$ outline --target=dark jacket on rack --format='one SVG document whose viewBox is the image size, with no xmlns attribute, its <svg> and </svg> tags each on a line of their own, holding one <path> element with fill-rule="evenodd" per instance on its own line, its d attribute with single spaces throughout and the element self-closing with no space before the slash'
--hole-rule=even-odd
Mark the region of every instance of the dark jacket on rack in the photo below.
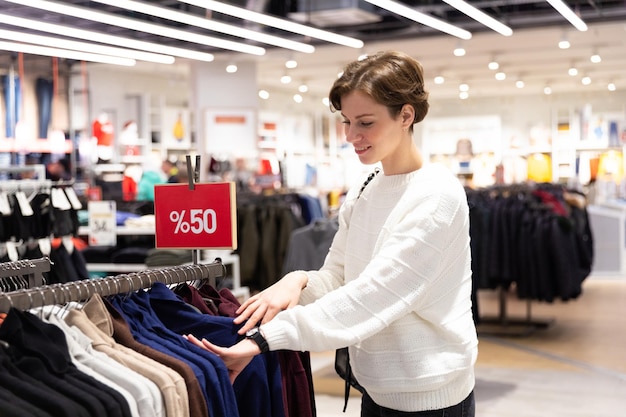
<svg viewBox="0 0 626 417">
<path fill-rule="evenodd" d="M 316 413 L 309 352 L 279 351 L 277 353 L 282 380 L 283 398 L 285 417 L 314 417 Z M 175 293 L 187 303 L 195 307 L 204 314 L 234 318 L 236 315 L 236 311 L 241 304 L 228 289 L 217 290 L 210 285 L 204 284 L 198 289 L 185 283 L 175 287 Z"/>
<path fill-rule="evenodd" d="M 78 370 L 71 361 L 65 337 L 61 329 L 51 324 L 45 323 L 31 313 L 11 309 L 0 329 L 0 339 L 9 343 L 9 347 L 6 351 L 16 367 L 36 381 L 52 389 L 57 398 L 58 415 L 68 416 L 115 417 L 130 417 L 131 413 L 127 402 L 121 394 L 90 376 Z M 40 396 L 26 398 L 34 404 L 38 404 Z M 43 408 L 48 411 L 55 408 Z"/>
<path fill-rule="evenodd" d="M 233 345 L 242 338 L 237 333 L 237 329 L 241 326 L 235 326 L 231 318 L 199 313 L 197 309 L 186 303 L 163 284 L 155 283 L 149 293 L 150 304 L 157 316 L 167 328 L 180 335 L 185 334 L 193 334 L 200 339 L 205 338 L 219 345 L 226 346 Z M 237 407 L 241 416 L 252 417 L 280 417 L 284 415 L 280 369 L 278 363 L 277 352 L 255 356 L 238 377 L 232 386 L 237 402 Z M 234 414 L 224 414 L 229 417 Z"/>
</svg>

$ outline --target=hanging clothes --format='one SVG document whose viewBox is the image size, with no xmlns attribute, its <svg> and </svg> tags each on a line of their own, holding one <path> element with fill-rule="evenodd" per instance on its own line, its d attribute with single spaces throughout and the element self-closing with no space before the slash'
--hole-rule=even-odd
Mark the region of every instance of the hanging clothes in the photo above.
<svg viewBox="0 0 626 417">
<path fill-rule="evenodd" d="M 221 358 L 185 340 L 182 335 L 192 333 L 222 345 L 231 345 L 242 339 L 232 318 L 240 303 L 228 289 L 218 290 L 198 279 L 213 269 L 204 266 L 170 269 L 160 274 L 181 283 L 188 279 L 204 284 L 197 288 L 185 283 L 178 285 L 174 290 L 186 289 L 192 302 L 188 302 L 166 285 L 154 279 L 155 269 L 133 276 L 106 277 L 101 280 L 87 280 L 80 284 L 61 284 L 60 296 L 65 306 L 50 306 L 29 312 L 19 310 L 13 306 L 33 308 L 33 298 L 57 300 L 57 286 L 41 289 L 41 297 L 34 296 L 35 289 L 29 290 L 28 301 L 22 292 L 15 293 L 15 303 L 5 304 L 8 295 L 0 295 L 0 302 L 9 312 L 0 316 L 0 408 L 3 416 L 23 416 L 168 417 L 249 417 L 306 417 L 315 415 L 309 359 L 300 352 L 273 352 L 255 357 L 233 384 Z M 89 298 L 85 303 L 67 302 L 67 298 Z M 136 292 L 125 292 L 139 283 L 142 289 Z M 144 289 L 144 278 L 153 285 Z M 204 313 L 193 304 L 207 307 Z M 53 297 L 43 295 L 44 291 L 53 292 Z M 81 294 L 85 289 L 91 297 Z M 14 384 L 16 376 L 22 382 Z"/>
<path fill-rule="evenodd" d="M 286 417 L 314 417 L 316 413 L 310 357 L 310 352 L 279 351 L 275 353 L 278 357 L 282 383 L 284 411 Z M 185 284 L 175 287 L 174 292 L 186 302 L 199 310 L 204 314 L 234 318 L 237 310 L 241 305 L 229 289 L 217 290 L 211 286 L 206 284 L 198 288 Z"/>
<path fill-rule="evenodd" d="M 495 187 L 478 190 L 466 189 L 470 208 L 470 228 L 472 251 L 472 270 L 476 288 L 489 289 L 514 287 L 518 297 L 522 299 L 551 302 L 558 298 L 565 301 L 577 298 L 582 292 L 582 283 L 590 273 L 593 260 L 593 238 L 586 208 L 564 198 L 565 192 L 576 193 L 560 185 L 544 184 Z"/>
<path fill-rule="evenodd" d="M 64 334 L 61 329 L 51 324 L 45 323 L 32 313 L 11 309 L 0 327 L 0 339 L 9 344 L 0 352 L 3 356 L 2 360 L 9 374 L 22 380 L 33 387 L 24 387 L 22 383 L 20 388 L 7 384 L 1 384 L 6 389 L 11 390 L 13 394 L 54 415 L 62 416 L 109 417 L 131 417 L 130 407 L 121 394 L 91 377 L 81 372 L 72 364 Z"/>
</svg>

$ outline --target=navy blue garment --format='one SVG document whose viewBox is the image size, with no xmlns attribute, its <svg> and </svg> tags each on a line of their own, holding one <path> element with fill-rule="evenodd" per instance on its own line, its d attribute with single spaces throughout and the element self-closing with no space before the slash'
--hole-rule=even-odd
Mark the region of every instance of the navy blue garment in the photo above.
<svg viewBox="0 0 626 417">
<path fill-rule="evenodd" d="M 38 107 L 39 127 L 38 131 L 40 139 L 46 139 L 48 136 L 48 130 L 50 123 L 52 112 L 53 91 L 54 87 L 53 80 L 42 78 L 37 78 L 36 80 L 35 87 Z"/>
<path fill-rule="evenodd" d="M 2 76 L 2 81 L 4 94 L 5 110 L 5 137 L 10 138 L 15 138 L 15 128 L 17 123 L 20 119 L 20 114 L 22 106 L 22 102 L 20 82 L 21 82 L 20 78 L 16 75 L 12 77 L 8 75 Z"/>
<path fill-rule="evenodd" d="M 188 363 L 194 371 L 204 393 L 209 411 L 210 417 L 239 417 L 235 395 L 228 375 L 228 371 L 222 360 L 215 355 L 186 341 L 182 336 L 168 329 L 155 314 L 150 305 L 148 292 L 141 291 L 127 296 L 116 296 L 110 301 L 125 317 L 134 335 L 138 341 L 165 353 L 169 354 Z"/>
<path fill-rule="evenodd" d="M 242 339 L 236 332 L 241 326 L 234 325 L 233 318 L 203 314 L 164 285 L 160 283 L 155 283 L 149 293 L 150 303 L 152 307 L 165 326 L 178 334 L 192 334 L 200 339 L 204 338 L 220 346 L 232 346 Z M 237 378 L 233 386 L 237 400 L 240 415 L 248 417 L 280 417 L 285 415 L 282 394 L 282 384 L 279 361 L 276 352 L 256 356 Z"/>
</svg>

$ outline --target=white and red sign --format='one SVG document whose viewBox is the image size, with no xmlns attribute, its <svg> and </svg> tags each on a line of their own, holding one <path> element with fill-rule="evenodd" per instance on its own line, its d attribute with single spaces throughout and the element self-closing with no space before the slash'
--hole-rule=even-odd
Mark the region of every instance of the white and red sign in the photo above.
<svg viewBox="0 0 626 417">
<path fill-rule="evenodd" d="M 164 184 L 155 186 L 155 223 L 156 227 L 155 236 L 157 248 L 214 249 L 237 249 L 235 182 L 221 182 L 218 183 L 194 184 L 194 190 L 190 190 L 188 184 Z"/>
</svg>

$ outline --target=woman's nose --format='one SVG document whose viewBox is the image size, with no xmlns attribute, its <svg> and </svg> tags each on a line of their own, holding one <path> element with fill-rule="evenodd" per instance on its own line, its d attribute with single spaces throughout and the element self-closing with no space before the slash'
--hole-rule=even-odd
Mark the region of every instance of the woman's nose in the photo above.
<svg viewBox="0 0 626 417">
<path fill-rule="evenodd" d="M 357 130 L 351 127 L 351 126 L 347 126 L 345 130 L 346 141 L 350 143 L 354 142 L 358 140 L 360 136 L 357 131 Z"/>
</svg>

